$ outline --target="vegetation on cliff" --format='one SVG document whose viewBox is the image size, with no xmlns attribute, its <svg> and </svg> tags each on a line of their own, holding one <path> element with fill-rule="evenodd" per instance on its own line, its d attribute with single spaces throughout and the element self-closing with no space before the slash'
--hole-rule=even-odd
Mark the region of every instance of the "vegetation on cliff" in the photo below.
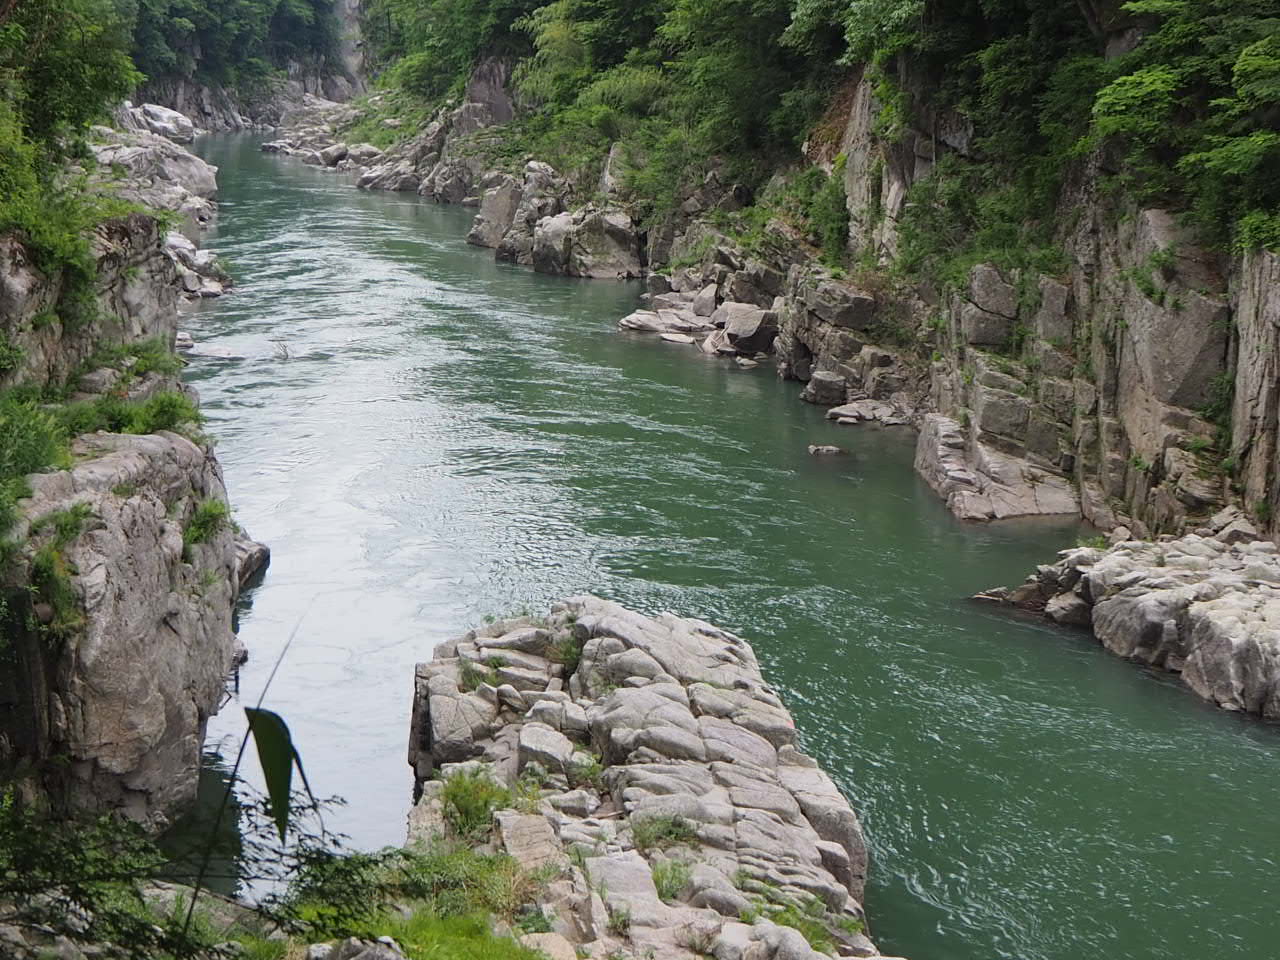
<svg viewBox="0 0 1280 960">
<path fill-rule="evenodd" d="M 18 233 L 44 272 L 65 277 L 82 301 L 93 271 L 88 239 L 92 226 L 121 208 L 99 195 L 88 195 L 67 179 L 64 166 L 69 158 L 84 158 L 83 136 L 89 124 L 101 118 L 109 105 L 127 96 L 141 79 L 126 53 L 127 32 L 106 0 L 29 0 L 0 9 L 0 234 Z"/>
<path fill-rule="evenodd" d="M 291 62 L 323 61 L 333 54 L 338 36 L 332 0 L 238 0 L 232 3 L 209 0 L 113 0 L 130 30 L 132 60 L 151 82 L 186 78 L 252 93 Z"/>
<path fill-rule="evenodd" d="M 914 199 L 904 231 L 906 268 L 946 277 L 979 260 L 1046 265 L 1053 217 L 1071 174 L 1089 160 L 1100 163 L 1119 199 L 1182 209 L 1207 237 L 1223 245 L 1276 247 L 1280 242 L 1280 187 L 1267 172 L 1280 158 L 1280 52 L 1277 11 L 1272 0 L 1143 0 L 1065 4 L 1044 0 L 972 1 L 945 5 L 929 0 L 648 0 L 642 3 L 592 0 L 371 0 L 366 11 L 370 43 L 385 84 L 428 101 L 460 90 L 472 65 L 487 55 L 514 60 L 517 89 L 527 106 L 508 149 L 540 156 L 567 173 L 599 167 L 612 144 L 622 143 L 629 163 L 624 182 L 630 197 L 658 214 L 671 210 L 712 164 L 757 187 L 808 140 L 811 149 L 830 158 L 840 131 L 823 121 L 823 110 L 849 78 L 867 70 L 878 84 L 882 133 L 891 139 L 914 129 L 933 134 L 943 122 L 956 128 L 953 154 Z"/>
</svg>

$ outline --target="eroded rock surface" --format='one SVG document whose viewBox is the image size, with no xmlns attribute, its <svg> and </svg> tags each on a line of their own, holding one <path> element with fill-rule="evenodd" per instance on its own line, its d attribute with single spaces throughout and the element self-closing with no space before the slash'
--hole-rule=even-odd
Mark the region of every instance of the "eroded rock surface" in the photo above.
<svg viewBox="0 0 1280 960">
<path fill-rule="evenodd" d="M 1083 547 L 1061 552 L 1059 562 L 1039 567 L 1026 583 L 1010 591 L 994 591 L 984 597 L 1038 611 L 1060 624 L 1088 627 L 1107 649 L 1127 658 L 1177 673 L 1194 692 L 1226 709 L 1256 714 L 1269 719 L 1280 719 L 1280 556 L 1274 543 L 1254 539 L 1256 532 L 1249 522 L 1225 512 L 1217 517 L 1219 529 L 1213 536 L 1193 534 L 1161 542 L 1121 541 L 1106 549 Z"/>
<path fill-rule="evenodd" d="M 417 667 L 409 756 L 422 795 L 410 816 L 410 844 L 447 832 L 441 780 L 465 771 L 536 790 L 532 808 L 495 813 L 496 844 L 532 870 L 549 865 L 559 873 L 543 903 L 555 933 L 585 956 L 605 958 L 617 950 L 687 960 L 703 955 L 748 960 L 817 960 L 821 955 L 797 931 L 768 920 L 785 903 L 800 905 L 827 926 L 832 948 L 842 956 L 877 956 L 864 932 L 863 892 L 868 854 L 857 816 L 831 779 L 797 746 L 793 718 L 765 681 L 749 643 L 700 620 L 664 614 L 652 619 L 602 599 L 581 595 L 554 606 L 549 617 L 499 622 L 438 646 L 433 660 Z"/>
</svg>

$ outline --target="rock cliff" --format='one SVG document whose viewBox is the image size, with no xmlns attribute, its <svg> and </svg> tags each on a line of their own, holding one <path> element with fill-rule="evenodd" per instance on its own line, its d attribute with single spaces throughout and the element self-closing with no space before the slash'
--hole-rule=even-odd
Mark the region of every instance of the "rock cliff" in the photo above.
<svg viewBox="0 0 1280 960">
<path fill-rule="evenodd" d="M 202 80 L 199 71 L 150 79 L 138 92 L 139 98 L 175 111 L 190 119 L 199 131 L 226 132 L 277 127 L 289 112 L 297 110 L 310 96 L 344 103 L 366 90 L 362 26 L 362 0 L 333 0 L 333 10 L 336 44 L 330 55 L 302 60 L 292 59 L 272 65 L 276 73 L 258 89 L 237 89 Z M 201 55 L 197 50 L 192 53 L 197 66 Z"/>
<path fill-rule="evenodd" d="M 130 420 L 136 433 L 94 432 L 72 439 L 66 466 L 28 476 L 1 554 L 6 562 L 0 573 L 0 765 L 25 792 L 64 810 L 115 809 L 151 827 L 160 827 L 194 798 L 205 724 L 223 700 L 226 676 L 240 654 L 232 628 L 232 606 L 250 565 L 263 559 L 231 524 L 219 466 L 209 443 L 183 415 L 167 417 L 165 430 Z M 94 277 L 89 304 L 57 274 L 45 274 L 17 236 L 0 237 L 0 333 L 11 361 L 0 377 L 0 390 L 14 387 L 89 410 L 131 411 L 151 402 L 178 411 L 193 409 L 194 396 L 173 373 L 178 301 L 195 266 L 210 264 L 182 235 L 167 234 L 154 216 L 137 213 L 103 222 L 92 236 Z M 214 170 L 166 139 L 147 132 L 104 133 L 95 148 L 117 194 L 189 215 L 193 232 L 213 214 Z"/>
<path fill-rule="evenodd" d="M 142 436 L 91 434 L 74 441 L 75 468 L 31 477 L 32 496 L 23 502 L 15 535 L 25 543 L 9 576 L 48 589 L 41 581 L 41 558 L 54 556 L 78 610 L 71 623 L 44 630 L 52 614 L 40 594 L 28 614 L 28 625 L 8 638 L 3 696 L 6 719 L 0 727 L 0 763 L 16 768 L 57 806 L 80 810 L 115 810 L 152 827 L 160 826 L 194 799 L 205 724 L 220 705 L 237 650 L 230 616 L 239 585 L 234 535 L 229 523 L 198 544 L 183 541 L 198 510 L 227 502 L 220 471 L 210 449 L 174 432 Z M 60 546 L 56 520 L 81 513 L 85 517 L 70 542 Z"/>
<path fill-rule="evenodd" d="M 494 813 L 496 843 L 529 870 L 551 865 L 561 872 L 542 904 L 555 941 L 570 956 L 651 955 L 678 959 L 706 955 L 743 960 L 815 960 L 822 955 L 791 924 L 801 910 L 832 951 L 844 956 L 875 957 L 862 905 L 868 855 L 858 818 L 831 779 L 799 747 L 792 717 L 762 677 L 750 644 L 705 622 L 667 615 L 651 618 L 589 595 L 557 604 L 548 617 L 496 623 L 439 646 L 433 660 L 417 668 L 409 754 L 421 794 L 410 815 L 410 844 L 450 832 L 443 799 L 449 778 L 460 774 L 521 788 L 533 805 Z"/>
</svg>

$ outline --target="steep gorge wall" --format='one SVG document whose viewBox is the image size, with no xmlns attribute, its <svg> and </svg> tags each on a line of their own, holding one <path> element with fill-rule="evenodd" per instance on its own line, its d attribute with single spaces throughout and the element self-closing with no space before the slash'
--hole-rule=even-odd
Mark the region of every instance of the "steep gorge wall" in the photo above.
<svg viewBox="0 0 1280 960">
<path fill-rule="evenodd" d="M 0 771 L 30 799 L 40 797 L 60 810 L 117 810 L 152 827 L 161 827 L 194 798 L 206 721 L 220 706 L 228 673 L 240 654 L 232 627 L 233 605 L 245 572 L 246 554 L 230 522 L 208 523 L 209 512 L 226 514 L 226 492 L 212 447 L 193 425 L 145 434 L 92 433 L 73 439 L 66 467 L 30 475 L 0 557 Z M 102 223 L 93 236 L 94 277 L 90 304 L 70 309 L 65 282 L 42 271 L 26 246 L 15 236 L 0 237 L 0 332 L 16 361 L 0 380 L 0 389 L 18 387 L 75 403 L 138 402 L 191 393 L 169 369 L 135 370 L 128 348 L 170 351 L 174 343 L 183 268 L 159 219 L 137 213 Z M 161 191 L 181 207 L 193 197 L 167 177 L 143 177 L 125 184 L 127 191 Z M 144 152 L 151 140 L 135 138 L 124 149 Z M 198 514 L 206 516 L 206 530 L 188 535 Z M 156 164 L 139 154 L 133 159 L 150 171 Z"/>
<path fill-rule="evenodd" d="M 934 434 L 959 431 L 966 463 L 984 483 L 999 487 L 1012 459 L 1018 470 L 1071 480 L 1084 517 L 1107 530 L 1122 524 L 1141 537 L 1194 529 L 1227 503 L 1241 501 L 1266 526 L 1275 496 L 1275 328 L 1280 316 L 1275 290 L 1277 258 L 1265 252 L 1234 259 L 1201 247 L 1173 214 L 1159 209 L 1125 208 L 1099 191 L 1104 171 L 1096 157 L 1075 175 L 1060 210 L 1058 237 L 1070 265 L 1060 276 L 1001 274 L 993 265 L 976 266 L 965 289 L 945 291 L 923 287 L 893 296 L 927 375 L 927 401 L 921 408 L 952 422 L 932 425 Z M 949 151 L 965 151 L 972 134 L 960 118 L 932 118 L 935 135 L 908 128 L 891 141 L 877 133 L 878 106 L 870 82 L 858 82 L 842 142 L 853 248 L 887 264 L 896 254 L 908 191 Z M 967 496 L 948 497 L 954 509 L 963 516 L 1002 515 Z M 1233 378 L 1236 397 L 1228 450 L 1217 435 Z M 849 356 L 819 356 L 814 368 L 837 369 Z M 1207 417 L 1217 405 L 1217 424 Z M 926 467 L 940 458 L 926 454 Z"/>
<path fill-rule="evenodd" d="M 241 91 L 201 78 L 198 65 L 194 73 L 153 78 L 138 91 L 137 99 L 163 105 L 186 115 L 203 131 L 220 132 L 278 126 L 286 114 L 302 105 L 308 96 L 345 103 L 367 89 L 362 28 L 362 0 L 332 0 L 337 46 L 328 57 L 290 61 L 278 65 L 278 75 L 261 90 Z"/>
</svg>

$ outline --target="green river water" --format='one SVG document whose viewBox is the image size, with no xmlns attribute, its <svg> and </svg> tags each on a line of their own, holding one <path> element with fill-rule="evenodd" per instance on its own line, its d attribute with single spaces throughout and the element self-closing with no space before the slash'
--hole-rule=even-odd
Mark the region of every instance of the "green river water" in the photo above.
<svg viewBox="0 0 1280 960">
<path fill-rule="evenodd" d="M 288 719 L 317 793 L 347 798 L 335 824 L 365 848 L 401 841 L 412 786 L 405 748 L 414 662 L 486 615 L 538 608 L 572 592 L 593 591 L 641 609 L 700 616 L 747 636 L 795 716 L 806 746 L 844 788 L 862 816 L 875 856 L 867 906 L 881 950 L 919 960 L 1264 959 L 1280 956 L 1275 798 L 1280 795 L 1280 730 L 1214 711 L 1172 680 L 1107 656 L 1088 636 L 1001 617 L 964 599 L 985 586 L 1016 582 L 1080 533 L 1068 521 L 967 525 L 954 521 L 911 469 L 913 437 L 908 431 L 833 427 L 766 366 L 747 372 L 688 348 L 615 332 L 616 319 L 637 305 L 637 285 L 542 277 L 463 244 L 472 211 L 434 206 L 411 195 L 361 193 L 346 178 L 258 152 L 256 139 L 226 136 L 198 146 L 220 168 L 221 222 L 206 243 L 227 257 L 241 285 L 232 296 L 203 304 L 183 321 L 206 351 L 186 372 L 202 395 L 238 519 L 275 551 L 269 575 L 243 605 L 240 633 L 252 656 L 241 675 L 241 697 L 252 704 L 292 629 L 299 633 L 264 701 Z M 229 707 L 211 725 L 211 746 L 233 756 L 243 714 Z M 809 442 L 842 444 L 849 457 L 810 458 Z"/>
</svg>

